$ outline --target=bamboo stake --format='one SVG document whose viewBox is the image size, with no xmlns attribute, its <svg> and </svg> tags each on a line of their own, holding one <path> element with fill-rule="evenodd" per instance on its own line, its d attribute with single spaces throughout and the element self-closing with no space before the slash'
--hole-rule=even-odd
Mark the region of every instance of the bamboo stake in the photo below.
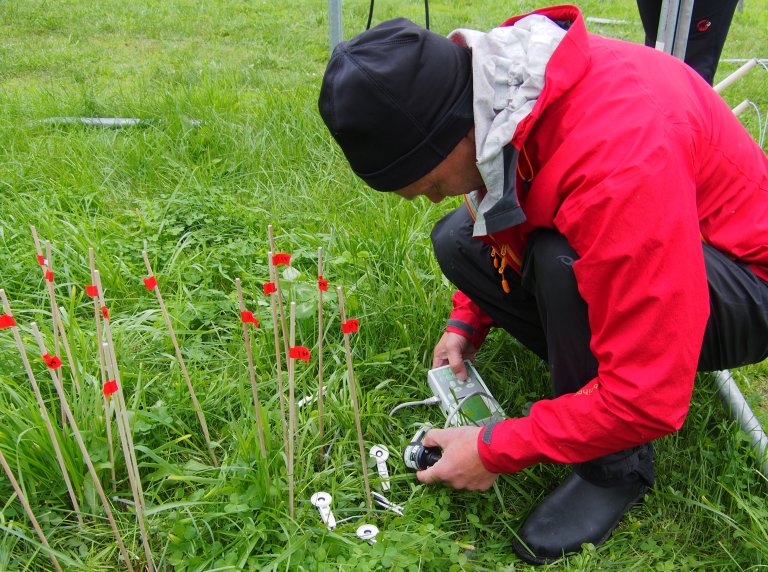
<svg viewBox="0 0 768 572">
<path fill-rule="evenodd" d="M 285 359 L 289 359 L 288 355 L 289 351 L 288 340 L 286 334 L 286 322 L 283 298 L 281 289 L 279 272 L 273 262 L 273 256 L 277 253 L 273 236 L 272 225 L 268 225 L 268 235 L 270 246 L 269 264 L 270 268 L 274 268 L 274 275 L 273 280 L 275 284 L 276 288 L 278 303 L 280 318 L 281 332 L 284 343 Z"/>
<path fill-rule="evenodd" d="M 47 257 L 47 265 L 45 268 L 45 272 L 52 312 L 52 316 L 65 350 L 73 383 L 78 394 L 80 393 L 81 389 L 72 354 L 59 309 L 55 299 L 55 293 L 53 277 L 53 273 L 51 249 L 51 242 L 45 241 Z M 55 337 L 55 347 L 56 355 L 59 355 L 59 338 Z"/>
<path fill-rule="evenodd" d="M 250 336 L 246 319 L 246 314 L 242 291 L 241 282 L 239 278 L 236 279 L 237 293 L 241 315 L 242 327 L 248 363 L 249 373 L 255 410 L 256 421 L 258 428 L 259 441 L 262 458 L 266 458 L 266 452 L 265 439 L 260 408 L 260 404 L 254 367 Z M 258 327 L 258 323 L 255 323 L 256 327 Z"/>
<path fill-rule="evenodd" d="M 36 251 L 37 259 L 43 273 L 43 277 L 47 280 L 49 270 L 52 272 L 50 268 L 51 263 L 50 256 L 46 257 L 43 253 L 41 244 L 35 226 L 31 225 L 30 227 Z M 48 291 L 52 312 L 52 328 L 56 355 L 59 355 L 59 340 L 58 325 L 54 317 L 53 313 L 56 306 L 55 300 L 51 296 L 51 291 L 49 287 Z M 60 376 L 60 372 L 55 373 Z"/>
<path fill-rule="evenodd" d="M 132 572 L 134 571 L 130 558 L 116 524 L 113 514 L 90 457 L 68 403 L 62 385 L 52 369 L 49 366 L 49 371 L 56 390 L 64 407 L 66 417 L 69 423 L 72 428 L 74 437 L 81 451 L 84 460 L 87 466 L 95 488 L 99 496 L 109 522 L 117 542 L 119 550 L 124 560 L 126 567 Z M 35 322 L 31 322 L 30 326 L 37 341 L 41 354 L 46 355 L 47 353 L 44 342 Z"/>
<path fill-rule="evenodd" d="M 106 304 L 99 271 L 94 270 L 94 280 L 103 320 L 103 328 L 108 346 L 111 351 L 108 355 L 104 352 L 105 363 L 109 363 L 108 359 L 111 359 L 112 370 L 115 374 L 115 379 L 117 386 L 115 405 L 115 417 L 121 442 L 128 442 L 129 455 L 125 457 L 126 468 L 130 481 L 141 491 L 141 483 L 138 473 L 138 464 L 133 441 L 130 437 L 131 432 L 130 425 L 127 421 L 123 424 L 123 418 L 118 412 L 118 407 L 127 412 L 127 408 L 122 389 L 122 382 L 116 360 L 115 348 L 108 311 Z M 143 490 L 141 496 L 143 500 Z"/>
<path fill-rule="evenodd" d="M 327 285 L 323 278 L 322 253 L 322 247 L 318 247 L 318 431 L 321 444 L 324 437 L 324 382 L 323 359 L 323 343 L 324 339 L 323 320 L 323 292 Z"/>
<path fill-rule="evenodd" d="M 288 458 L 287 468 L 289 491 L 290 517 L 294 518 L 295 513 L 294 490 L 295 485 L 294 480 L 294 450 L 296 426 L 295 385 L 295 357 L 289 357 L 288 364 L 289 401 Z M 291 302 L 290 307 L 290 348 L 295 347 L 295 302 Z"/>
<path fill-rule="evenodd" d="M 0 449 L 0 462 L 20 501 L 37 535 L 41 542 L 49 551 L 48 555 L 57 571 L 62 572 L 63 571 L 44 534 L 23 491 L 20 487 L 6 459 Z"/>
<path fill-rule="evenodd" d="M 287 437 L 287 426 L 285 406 L 285 395 L 282 374 L 282 355 L 280 349 L 279 335 L 276 304 L 276 291 L 270 293 L 271 312 L 273 327 L 273 333 L 275 349 L 277 378 L 281 419 L 284 452 L 287 461 L 288 454 Z M 274 282 L 274 268 L 271 264 L 272 252 L 268 252 L 270 284 Z M 285 359 L 288 360 L 288 352 L 286 352 Z"/>
<path fill-rule="evenodd" d="M 35 226 L 31 224 L 30 228 L 34 243 L 36 252 L 37 260 L 41 268 L 43 274 L 44 280 L 48 281 L 49 271 L 48 266 L 50 262 L 43 253 L 41 243 Z M 54 317 L 54 309 L 56 306 L 55 300 L 52 296 L 51 288 L 47 288 L 52 315 L 52 334 L 54 341 L 56 355 L 59 355 L 59 339 L 58 324 Z M 62 426 L 65 426 L 65 417 L 63 405 L 60 407 L 61 413 Z M 61 381 L 61 372 L 57 370 L 55 373 Z M 51 273 L 51 279 L 54 277 Z"/>
<path fill-rule="evenodd" d="M 99 361 L 101 381 L 102 389 L 107 380 L 105 365 L 105 359 L 102 344 L 103 337 L 101 323 L 98 290 L 95 274 L 96 270 L 94 252 L 93 248 L 89 248 L 89 260 L 92 286 L 97 289 L 97 295 L 93 296 L 94 310 L 94 319 L 96 328 L 97 342 L 97 349 L 99 357 Z M 112 430 L 112 426 L 109 402 L 107 397 L 102 393 L 105 416 L 106 435 L 108 443 L 108 450 L 111 466 L 112 488 L 114 492 L 116 489 L 116 471 Z"/>
<path fill-rule="evenodd" d="M 20 335 L 18 331 L 18 327 L 14 325 L 11 328 L 17 346 L 19 350 L 24 367 L 33 389 L 39 409 L 45 423 L 48 434 L 51 440 L 58 463 L 64 479 L 71 502 L 80 526 L 83 527 L 83 520 L 80 507 L 76 497 L 75 491 L 70 479 L 59 443 L 55 433 L 44 401 L 27 356 L 25 348 Z M 11 309 L 4 290 L 0 288 L 0 297 L 5 313 L 12 317 Z"/>
<path fill-rule="evenodd" d="M 196 395 L 184 361 L 176 335 L 171 322 L 170 316 L 165 305 L 160 291 L 159 286 L 155 285 L 154 290 L 168 329 L 175 351 L 176 355 L 186 382 L 191 399 L 204 435 L 205 440 L 214 465 L 218 467 L 218 461 L 212 446 L 210 445 L 211 441 L 204 415 Z M 143 250 L 142 253 L 148 273 L 150 277 L 154 276 L 146 250 Z"/>
<path fill-rule="evenodd" d="M 132 493 L 135 503 L 143 509 L 145 507 L 143 493 L 141 488 L 137 462 L 135 456 L 131 429 L 128 421 L 124 398 L 121 400 L 122 386 L 118 381 L 119 375 L 114 368 L 114 355 L 108 343 L 104 342 L 101 349 L 107 357 L 105 361 L 109 376 L 115 385 L 114 392 L 115 396 L 114 401 L 115 414 L 118 431 L 119 439 L 126 464 L 126 468 Z M 102 388 L 103 395 L 107 395 L 108 388 L 105 384 Z"/>
<path fill-rule="evenodd" d="M 365 447 L 362 432 L 356 385 L 354 374 L 349 337 L 349 333 L 344 332 L 344 339 L 350 391 L 354 411 L 359 449 L 361 459 L 367 504 L 369 509 L 373 509 L 367 466 L 367 459 L 365 453 Z M 343 289 L 339 286 L 337 289 L 342 325 L 347 322 L 344 305 Z"/>
<path fill-rule="evenodd" d="M 150 572 L 154 572 L 154 565 L 148 539 L 144 514 L 145 506 L 145 502 L 143 491 L 138 483 L 140 482 L 138 467 L 134 466 L 133 468 L 136 481 L 131 483 L 134 502 L 134 507 L 139 525 L 141 537 L 148 568 Z M 129 442 L 133 445 L 127 416 L 127 412 L 123 409 L 119 412 L 116 408 L 116 416 L 123 418 L 122 424 L 126 439 L 123 443 L 123 454 L 127 459 L 131 457 Z M 114 355 L 113 350 L 107 343 L 102 344 L 108 373 L 108 377 L 116 380 L 117 376 L 114 366 L 116 359 Z M 121 390 L 118 384 L 116 391 Z"/>
</svg>

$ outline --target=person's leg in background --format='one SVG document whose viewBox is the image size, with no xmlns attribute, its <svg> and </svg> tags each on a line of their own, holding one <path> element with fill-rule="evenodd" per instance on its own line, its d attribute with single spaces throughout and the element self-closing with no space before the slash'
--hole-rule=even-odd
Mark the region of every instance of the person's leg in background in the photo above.
<svg viewBox="0 0 768 572">
<path fill-rule="evenodd" d="M 684 61 L 696 71 L 712 86 L 715 74 L 737 4 L 739 0 L 695 0 L 694 4 L 685 56 Z M 637 0 L 638 9 L 645 33 L 645 44 L 651 47 L 655 46 L 661 10 L 661 0 Z"/>
</svg>

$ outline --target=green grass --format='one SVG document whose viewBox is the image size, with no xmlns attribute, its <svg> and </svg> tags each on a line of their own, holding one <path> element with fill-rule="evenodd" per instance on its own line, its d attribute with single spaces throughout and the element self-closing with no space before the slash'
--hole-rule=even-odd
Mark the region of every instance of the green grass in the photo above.
<svg viewBox="0 0 768 572">
<path fill-rule="evenodd" d="M 86 295 L 89 247 L 93 247 L 106 292 L 148 509 L 146 515 L 154 561 L 161 570 L 509 570 L 525 568 L 510 550 L 515 531 L 531 507 L 567 473 L 564 467 L 538 466 L 499 480 L 499 492 L 473 493 L 418 485 L 395 460 L 420 421 L 441 422 L 438 411 L 417 409 L 386 415 L 397 403 L 427 398 L 426 369 L 450 304 L 450 291 L 431 254 L 428 231 L 449 206 L 403 201 L 367 190 L 351 173 L 316 115 L 316 98 L 328 51 L 327 2 L 214 0 L 59 2 L 25 1 L 0 3 L 0 228 L 1 286 L 9 296 L 51 416 L 58 423 L 59 405 L 28 326 L 35 320 L 51 345 L 49 307 L 28 226 L 52 242 L 58 296 L 84 391 L 69 396 L 90 454 L 111 497 L 121 532 L 139 567 L 143 554 L 124 463 L 118 453 L 116 490 L 112 492 L 91 301 Z M 571 570 L 752 570 L 768 564 L 766 483 L 747 441 L 721 409 L 712 379 L 700 378 L 684 429 L 656 443 L 658 484 L 642 506 L 631 513 L 608 543 L 552 567 Z M 86 521 L 79 531 L 51 445 L 11 335 L 0 331 L 0 447 L 19 479 L 54 550 L 66 570 L 120 570 L 117 547 L 70 431 L 58 428 L 58 436 Z M 326 436 L 320 440 L 316 407 L 301 408 L 297 443 L 295 519 L 289 517 L 270 311 L 261 289 L 267 278 L 267 226 L 271 223 L 279 250 L 292 253 L 298 276 L 284 283 L 287 299 L 298 303 L 297 343 L 313 349 L 313 362 L 297 364 L 297 396 L 309 394 L 316 385 L 316 252 L 324 248 L 324 273 L 332 285 L 325 299 Z M 361 320 L 352 345 L 366 445 L 384 443 L 391 449 L 392 500 L 405 507 L 405 516 L 366 510 L 335 287 L 343 285 L 347 315 Z M 509 414 L 520 415 L 529 402 L 549 394 L 547 369 L 502 332 L 494 332 L 478 356 L 478 367 Z M 0 570 L 48 570 L 52 567 L 7 480 L 0 477 Z M 154 295 L 144 288 L 141 252 L 145 241 L 221 462 L 213 468 Z M 431 29 L 444 34 L 459 26 L 486 29 L 533 3 L 477 1 L 430 2 Z M 260 457 L 234 280 L 242 279 L 248 305 L 263 322 L 252 343 L 268 444 L 267 460 Z M 749 1 L 732 26 L 724 58 L 765 57 L 768 7 Z M 638 42 L 643 38 L 633 0 L 580 2 L 586 15 L 632 21 L 628 24 L 589 25 L 593 31 Z M 758 69 L 722 94 L 734 106 L 747 97 L 768 114 L 768 71 Z M 765 364 L 743 368 L 738 379 L 765 424 L 768 371 Z M 145 126 L 119 130 L 39 122 L 65 116 L 137 117 L 149 120 Z M 374 21 L 401 15 L 423 23 L 423 2 L 377 2 Z M 339 528 L 328 533 L 308 499 L 317 489 L 331 492 Z M 364 28 L 369 3 L 358 0 L 344 2 L 345 38 Z M 382 530 L 375 546 L 360 542 L 353 534 L 363 520 Z M 757 115 L 750 110 L 742 121 L 759 138 Z M 718 80 L 739 66 L 722 63 Z"/>
</svg>

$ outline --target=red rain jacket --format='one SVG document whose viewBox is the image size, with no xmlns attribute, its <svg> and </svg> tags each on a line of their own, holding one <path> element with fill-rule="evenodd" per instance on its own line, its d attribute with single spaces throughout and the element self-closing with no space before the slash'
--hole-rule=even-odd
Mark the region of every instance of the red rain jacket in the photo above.
<svg viewBox="0 0 768 572">
<path fill-rule="evenodd" d="M 724 102 L 695 72 L 676 59 L 649 48 L 588 33 L 581 12 L 574 6 L 558 6 L 536 11 L 555 20 L 573 22 L 547 65 L 545 86 L 531 114 L 519 126 L 511 143 L 520 151 L 522 176 L 534 175 L 527 192 L 518 178 L 518 198 L 528 221 L 484 239 L 500 251 L 504 248 L 506 262 L 517 269 L 528 235 L 535 228 L 552 228 L 563 234 L 581 258 L 573 265 L 580 293 L 588 305 L 592 352 L 598 361 L 598 375 L 577 393 L 535 403 L 527 417 L 505 420 L 494 427 L 487 445 L 481 433 L 477 445 L 485 467 L 492 472 L 515 472 L 538 462 L 576 463 L 634 446 L 678 430 L 686 417 L 709 308 L 702 240 L 748 264 L 757 276 L 768 281 L 768 159 Z M 460 292 L 455 293 L 452 317 L 472 325 L 481 334 L 472 339 L 478 347 L 493 321 Z M 512 26 L 522 15 L 503 23 Z M 527 173 L 526 155 L 533 173 Z"/>
</svg>

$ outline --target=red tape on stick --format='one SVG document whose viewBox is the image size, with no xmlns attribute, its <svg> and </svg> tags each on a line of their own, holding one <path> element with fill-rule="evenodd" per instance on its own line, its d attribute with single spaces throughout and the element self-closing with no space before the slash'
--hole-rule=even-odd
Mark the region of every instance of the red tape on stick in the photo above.
<svg viewBox="0 0 768 572">
<path fill-rule="evenodd" d="M 157 284 L 156 278 L 154 276 L 150 276 L 148 277 L 143 279 L 144 282 L 147 289 L 151 291 L 152 290 L 156 288 Z"/>
<path fill-rule="evenodd" d="M 253 312 L 244 310 L 245 311 L 241 311 L 241 316 L 242 322 L 247 323 L 252 323 L 257 329 L 259 326 L 259 322 L 254 316 Z"/>
<path fill-rule="evenodd" d="M 264 284 L 264 294 L 267 295 L 271 294 L 275 292 L 276 292 L 276 288 L 275 283 L 271 282 L 268 282 Z"/>
<path fill-rule="evenodd" d="M 310 360 L 310 351 L 307 347 L 301 346 L 296 346 L 289 349 L 289 358 L 299 359 L 309 363 Z"/>
<path fill-rule="evenodd" d="M 318 287 L 320 291 L 327 291 L 328 289 L 328 281 L 324 279 L 322 275 L 318 275 Z"/>
<path fill-rule="evenodd" d="M 91 297 L 95 297 L 98 296 L 98 289 L 96 285 L 86 285 L 85 287 L 87 295 Z"/>
<path fill-rule="evenodd" d="M 277 253 L 273 255 L 272 260 L 273 265 L 277 266 L 278 265 L 290 265 L 291 255 L 287 253 Z"/>
<path fill-rule="evenodd" d="M 355 319 L 348 319 L 347 321 L 342 323 L 341 326 L 342 331 L 345 335 L 353 332 L 357 332 L 359 328 L 359 320 Z"/>
<path fill-rule="evenodd" d="M 46 262 L 46 261 L 43 255 L 37 255 L 37 259 L 39 264 L 42 266 L 44 266 Z"/>
<path fill-rule="evenodd" d="M 45 280 L 46 280 L 51 283 L 53 283 L 54 279 L 54 272 L 50 270 L 46 270 L 45 275 Z"/>
<path fill-rule="evenodd" d="M 112 394 L 116 392 L 118 388 L 117 381 L 113 379 L 108 381 L 104 383 L 103 388 L 103 392 L 104 396 L 108 398 Z"/>
<path fill-rule="evenodd" d="M 47 353 L 42 355 L 42 357 L 46 364 L 50 369 L 56 369 L 62 366 L 62 360 L 57 356 L 52 356 Z"/>
<path fill-rule="evenodd" d="M 2 314 L 0 317 L 0 329 L 3 329 L 16 326 L 15 320 L 13 316 L 8 314 Z"/>
<path fill-rule="evenodd" d="M 107 307 L 106 306 L 102 306 L 101 308 L 101 312 L 105 320 L 108 320 L 109 318 L 109 312 Z"/>
</svg>

